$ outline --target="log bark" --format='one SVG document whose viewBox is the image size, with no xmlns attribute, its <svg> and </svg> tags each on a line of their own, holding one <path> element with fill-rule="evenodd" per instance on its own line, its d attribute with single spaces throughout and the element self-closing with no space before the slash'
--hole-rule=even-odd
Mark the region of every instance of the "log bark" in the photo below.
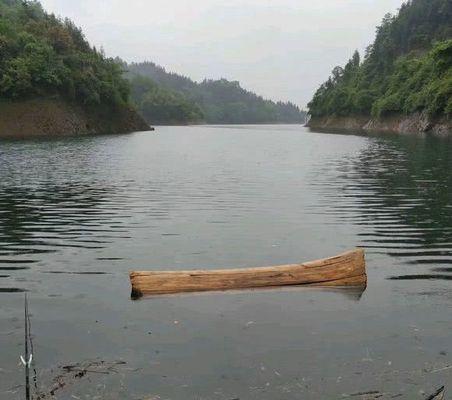
<svg viewBox="0 0 452 400">
<path fill-rule="evenodd" d="M 326 286 L 348 286 L 365 287 L 367 283 L 364 250 L 356 249 L 333 257 L 304 263 L 269 267 L 213 270 L 161 271 L 136 271 L 129 273 L 132 286 L 132 297 L 136 298 L 146 295 L 156 295 L 180 293 L 186 292 L 217 291 L 265 287 L 273 287 L 295 285 Z"/>
</svg>

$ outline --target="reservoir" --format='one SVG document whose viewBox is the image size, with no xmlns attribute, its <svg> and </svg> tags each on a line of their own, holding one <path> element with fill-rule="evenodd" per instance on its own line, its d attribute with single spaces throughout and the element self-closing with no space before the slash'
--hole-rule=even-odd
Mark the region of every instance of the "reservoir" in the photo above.
<svg viewBox="0 0 452 400">
<path fill-rule="evenodd" d="M 444 139 L 386 135 L 372 136 L 318 133 L 296 125 L 212 126 L 162 127 L 153 132 L 118 135 L 0 142 L 0 400 L 23 399 L 23 367 L 18 363 L 23 350 L 23 313 L 24 291 L 28 293 L 38 388 L 49 391 L 64 366 L 91 363 L 116 364 L 107 372 L 93 373 L 65 384 L 57 393 L 57 399 L 249 400 L 302 399 L 378 398 L 422 399 L 444 384 L 452 390 L 452 141 Z M 368 286 L 365 292 L 296 288 L 152 297 L 137 301 L 130 300 L 129 270 L 232 268 L 289 264 L 331 256 L 356 247 L 367 250 Z"/>
</svg>

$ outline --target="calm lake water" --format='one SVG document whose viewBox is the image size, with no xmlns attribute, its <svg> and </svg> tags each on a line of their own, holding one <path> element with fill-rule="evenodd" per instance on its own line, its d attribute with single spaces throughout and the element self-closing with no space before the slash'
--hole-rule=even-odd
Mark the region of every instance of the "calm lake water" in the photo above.
<svg viewBox="0 0 452 400">
<path fill-rule="evenodd" d="M 382 398 L 421 399 L 444 384 L 452 391 L 452 149 L 451 141 L 395 136 L 365 136 L 317 133 L 298 126 L 162 127 L 155 132 L 52 140 L 0 142 L 0 399 L 23 399 L 23 370 L 18 361 L 23 351 L 23 290 L 29 297 L 38 386 L 48 388 L 62 366 L 98 360 L 123 362 L 107 373 L 92 373 L 57 392 L 57 399 L 155 399 L 170 400 L 213 399 L 223 400 L 338 399 L 361 392 L 374 392 Z M 312 289 L 266 290 L 160 297 L 136 301 L 130 300 L 129 269 L 178 269 L 258 266 L 291 263 L 330 256 L 356 246 L 367 250 L 369 285 L 364 293 Z"/>
</svg>

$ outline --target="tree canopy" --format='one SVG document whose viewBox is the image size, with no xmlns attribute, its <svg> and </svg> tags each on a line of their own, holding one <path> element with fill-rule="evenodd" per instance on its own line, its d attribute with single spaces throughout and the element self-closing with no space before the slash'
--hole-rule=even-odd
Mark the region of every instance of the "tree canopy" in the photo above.
<svg viewBox="0 0 452 400">
<path fill-rule="evenodd" d="M 148 122 L 158 124 L 194 123 L 204 121 L 210 123 L 248 123 L 303 122 L 306 114 L 292 103 L 272 102 L 243 89 L 238 83 L 225 80 L 208 80 L 198 83 L 180 75 L 169 73 L 152 63 L 146 63 L 128 65 L 120 60 L 106 57 L 103 51 L 91 46 L 85 38 L 82 31 L 71 21 L 46 12 L 37 0 L 0 0 L 0 99 L 17 100 L 49 96 L 58 96 L 87 107 L 106 104 L 110 107 L 127 105 L 132 94 L 132 102 Z"/>
<path fill-rule="evenodd" d="M 139 75 L 135 75 L 130 78 L 132 99 L 138 111 L 146 120 L 156 124 L 185 124 L 196 123 L 202 121 L 204 117 L 200 108 L 194 103 L 186 99 L 184 95 L 178 92 L 172 91 L 159 86 L 149 78 Z"/>
<path fill-rule="evenodd" d="M 412 0 L 403 4 L 396 16 L 387 14 L 377 29 L 375 42 L 368 47 L 362 63 L 357 51 L 344 67 L 335 67 L 330 78 L 320 87 L 309 104 L 309 111 L 312 117 L 361 115 L 366 116 L 380 117 L 392 114 L 407 114 L 419 111 L 425 111 L 432 117 L 452 116 L 452 2 L 448 0 Z"/>
<path fill-rule="evenodd" d="M 123 76 L 122 68 L 112 59 L 106 57 L 102 51 L 90 46 L 80 29 L 69 19 L 61 19 L 45 12 L 39 2 L 31 0 L 0 0 L 0 99 L 22 99 L 43 96 L 59 95 L 84 106 L 104 104 L 115 106 L 127 104 L 130 90 L 128 82 Z"/>
<path fill-rule="evenodd" d="M 163 68 L 151 62 L 144 62 L 127 65 L 129 78 L 138 75 L 149 78 L 162 88 L 169 90 L 174 94 L 178 93 L 194 107 L 201 110 L 204 121 L 208 123 L 236 123 L 240 124 L 249 123 L 299 123 L 304 122 L 306 113 L 290 102 L 274 102 L 266 99 L 242 88 L 238 82 L 224 79 L 216 80 L 205 80 L 199 83 L 180 75 L 168 72 Z"/>
</svg>

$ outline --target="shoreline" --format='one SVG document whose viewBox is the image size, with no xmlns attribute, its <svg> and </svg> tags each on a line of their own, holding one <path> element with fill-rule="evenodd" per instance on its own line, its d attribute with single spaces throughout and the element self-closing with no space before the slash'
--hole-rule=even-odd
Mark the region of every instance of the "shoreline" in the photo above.
<svg viewBox="0 0 452 400">
<path fill-rule="evenodd" d="M 19 101 L 0 101 L 0 139 L 21 139 L 43 137 L 81 136 L 85 135 L 130 133 L 135 131 L 152 130 L 148 124 L 131 108 L 125 106 L 113 110 L 109 107 L 100 105 L 98 107 L 84 108 L 77 104 L 72 103 L 58 97 L 34 99 Z"/>
<path fill-rule="evenodd" d="M 433 121 L 428 118 L 424 113 L 416 113 L 409 115 L 397 115 L 380 119 L 373 119 L 368 117 L 362 116 L 339 117 L 333 116 L 318 118 L 312 118 L 307 127 L 314 129 L 331 129 L 341 131 L 358 131 L 366 133 L 387 133 L 424 136 L 425 135 L 430 135 L 438 137 L 452 137 L 452 121 L 444 118 Z"/>
</svg>

